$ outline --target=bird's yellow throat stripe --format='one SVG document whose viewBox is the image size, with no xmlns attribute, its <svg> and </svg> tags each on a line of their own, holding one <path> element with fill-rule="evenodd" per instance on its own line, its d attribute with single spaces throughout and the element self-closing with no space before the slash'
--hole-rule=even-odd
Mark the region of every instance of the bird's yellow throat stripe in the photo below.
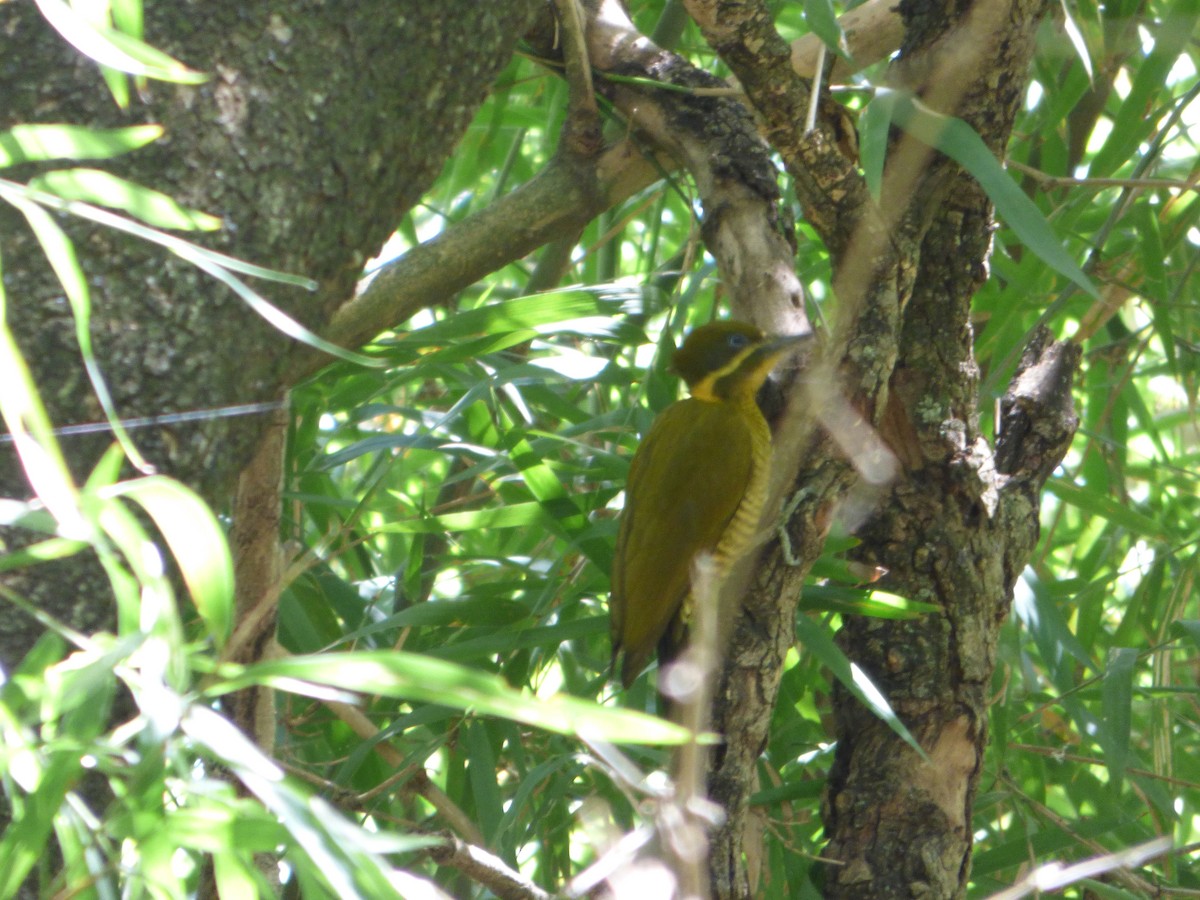
<svg viewBox="0 0 1200 900">
<path fill-rule="evenodd" d="M 691 396 L 697 399 L 710 402 L 716 402 L 724 398 L 715 392 L 715 387 L 721 380 L 737 371 L 746 359 L 753 355 L 761 347 L 752 345 L 736 355 L 722 367 L 710 373 L 691 387 L 690 392 Z"/>
<path fill-rule="evenodd" d="M 691 396 L 702 401 L 715 402 L 732 399 L 738 394 L 740 386 L 747 386 L 747 398 L 751 398 L 767 373 L 792 349 L 790 345 L 777 346 L 757 345 L 742 351 L 721 368 L 711 373 L 692 386 L 690 392 Z M 744 365 L 749 361 L 753 363 L 748 366 Z"/>
</svg>

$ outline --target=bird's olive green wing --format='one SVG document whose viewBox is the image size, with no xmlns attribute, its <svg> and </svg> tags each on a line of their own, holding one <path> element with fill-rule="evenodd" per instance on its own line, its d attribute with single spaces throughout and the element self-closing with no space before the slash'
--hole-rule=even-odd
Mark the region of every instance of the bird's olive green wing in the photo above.
<svg viewBox="0 0 1200 900">
<path fill-rule="evenodd" d="M 689 593 L 692 563 L 698 552 L 713 552 L 746 492 L 753 465 L 751 434 L 740 413 L 728 404 L 685 399 L 667 408 L 655 421 L 636 452 L 630 471 L 614 561 L 611 603 L 613 652 L 624 651 L 622 681 L 628 686 L 647 663 Z"/>
</svg>

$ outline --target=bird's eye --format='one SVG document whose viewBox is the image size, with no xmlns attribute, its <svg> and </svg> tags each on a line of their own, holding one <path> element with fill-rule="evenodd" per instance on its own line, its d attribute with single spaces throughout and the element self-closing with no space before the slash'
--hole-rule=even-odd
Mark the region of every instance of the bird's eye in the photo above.
<svg viewBox="0 0 1200 900">
<path fill-rule="evenodd" d="M 741 349 L 748 345 L 749 339 L 747 335 L 740 333 L 733 333 L 728 336 L 727 342 L 729 347 L 733 349 Z"/>
</svg>

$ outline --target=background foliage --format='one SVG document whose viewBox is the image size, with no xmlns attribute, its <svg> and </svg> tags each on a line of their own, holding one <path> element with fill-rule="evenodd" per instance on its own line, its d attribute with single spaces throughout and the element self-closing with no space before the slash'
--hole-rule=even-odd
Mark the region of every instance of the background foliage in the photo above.
<svg viewBox="0 0 1200 900">
<path fill-rule="evenodd" d="M 213 852 L 223 893 L 271 891 L 252 854 L 284 847 L 284 878 L 310 896 L 388 896 L 415 891 L 405 872 L 431 877 L 454 897 L 481 890 L 425 855 L 423 832 L 445 826 L 430 804 L 458 809 L 490 851 L 546 888 L 561 888 L 641 823 L 650 791 L 637 775 L 666 768 L 667 748 L 624 746 L 632 771 L 604 740 L 671 738 L 592 706 L 547 708 L 528 700 L 560 694 L 654 712 L 646 678 L 619 697 L 608 683 L 607 579 L 621 490 L 636 438 L 678 389 L 665 364 L 684 331 L 720 313 L 722 292 L 699 240 L 696 203 L 686 179 L 668 178 L 591 223 L 574 247 L 563 288 L 531 295 L 537 260 L 511 265 L 464 292 L 450 308 L 429 310 L 367 348 L 385 367 L 335 362 L 293 392 L 285 537 L 294 553 L 280 607 L 279 642 L 300 660 L 243 674 L 220 662 L 229 627 L 230 569 L 217 522 L 186 489 L 157 476 L 120 481 L 116 454 L 80 488 L 57 459 L 19 446 L 44 506 L 5 500 L 3 521 L 46 532 L 41 544 L 0 558 L 2 567 L 27 566 L 92 545 L 109 570 L 121 613 L 118 634 L 84 637 L 55 626 L 0 688 L 1 770 L 15 820 L 0 840 L 0 895 L 12 894 L 53 830 L 64 851 L 63 887 L 181 896 L 197 887 L 202 856 Z M 976 299 L 976 347 L 984 384 L 985 421 L 1035 324 L 1083 344 L 1079 438 L 1048 490 L 1040 550 L 1020 581 L 993 688 L 992 738 L 975 819 L 974 896 L 990 895 L 1041 863 L 1094 856 L 1169 835 L 1177 849 L 1142 869 L 1070 886 L 1068 896 L 1139 897 L 1151 888 L 1200 895 L 1200 608 L 1197 599 L 1197 246 L 1198 10 L 1192 2 L 1072 4 L 1066 28 L 1045 28 L 1026 107 L 1015 127 L 1008 169 L 1100 292 L 1088 297 L 1019 240 L 1020 222 L 1000 222 L 988 282 Z M 831 680 L 851 673 L 828 638 L 845 614 L 920 615 L 918 606 L 873 594 L 837 561 L 846 539 L 833 541 L 805 596 L 798 648 L 785 678 L 755 802 L 764 836 L 753 867 L 765 896 L 813 896 L 819 891 L 820 794 L 830 752 L 822 722 Z M 426 201 L 400 224 L 385 257 L 458 222 L 535 173 L 554 151 L 567 104 L 564 84 L 530 59 L 515 58 Z M 249 681 L 280 686 L 277 766 L 213 711 L 219 696 Z M 8 430 L 55 447 L 11 340 L 0 349 Z M 798 273 L 817 305 L 828 302 L 828 260 L 799 211 Z M 98 822 L 71 795 L 84 773 L 109 779 L 117 799 Z M 134 694 L 141 716 L 112 732 L 105 715 L 119 682 Z M 683 28 L 677 47 L 699 65 L 722 70 L 691 28 Z M 789 38 L 807 31 L 799 4 L 776 4 L 780 30 Z M 842 99 L 859 110 L 884 72 L 870 69 Z M 195 603 L 178 598 L 165 574 L 171 553 Z M 640 27 L 653 32 L 662 3 L 632 4 Z M 248 796 L 214 775 L 224 768 L 240 776 Z M 131 514 L 131 500 L 157 523 L 157 536 Z M 40 202 L 6 181 L 8 202 Z M 171 539 L 181 520 L 205 541 Z M 359 718 L 346 712 L 350 688 L 362 692 Z"/>
</svg>

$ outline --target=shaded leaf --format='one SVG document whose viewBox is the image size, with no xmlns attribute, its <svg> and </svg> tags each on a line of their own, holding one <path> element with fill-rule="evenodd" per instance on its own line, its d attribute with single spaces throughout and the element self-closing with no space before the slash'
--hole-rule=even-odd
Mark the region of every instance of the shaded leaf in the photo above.
<svg viewBox="0 0 1200 900">
<path fill-rule="evenodd" d="M 867 675 L 857 664 L 850 661 L 834 643 L 827 630 L 805 615 L 798 615 L 797 620 L 797 636 L 806 652 L 810 652 L 820 660 L 848 690 L 881 719 L 923 759 L 929 758 L 905 725 L 892 709 L 887 700 Z"/>
</svg>

